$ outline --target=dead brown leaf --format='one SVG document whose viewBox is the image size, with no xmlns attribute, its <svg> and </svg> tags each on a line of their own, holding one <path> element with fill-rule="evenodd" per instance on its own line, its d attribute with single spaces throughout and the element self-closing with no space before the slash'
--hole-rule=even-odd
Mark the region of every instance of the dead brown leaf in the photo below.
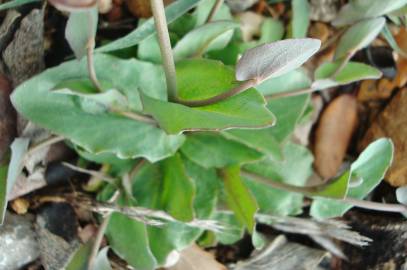
<svg viewBox="0 0 407 270">
<path fill-rule="evenodd" d="M 228 269 L 226 267 L 218 262 L 214 259 L 213 255 L 203 250 L 195 244 L 181 251 L 179 261 L 173 266 L 165 269 L 170 270 L 224 270 Z"/>
<path fill-rule="evenodd" d="M 357 123 L 357 105 L 356 98 L 351 95 L 345 94 L 334 99 L 323 112 L 316 131 L 316 134 L 314 150 L 315 160 L 314 165 L 317 172 L 325 179 L 331 178 L 336 175 L 341 165 L 346 153 L 352 135 Z"/>
<path fill-rule="evenodd" d="M 139 18 L 148 18 L 152 16 L 152 13 L 150 4 L 150 0 L 126 0 L 126 3 L 129 10 L 133 15 Z M 171 0 L 164 0 L 164 4 L 166 5 L 171 3 L 173 1 Z"/>
<path fill-rule="evenodd" d="M 361 82 L 359 89 L 357 97 L 358 100 L 363 102 L 367 101 L 371 101 L 389 98 L 394 90 L 395 90 L 396 86 L 395 82 L 385 78 L 383 78 L 378 81 L 376 80 L 366 80 Z"/>
<path fill-rule="evenodd" d="M 407 105 L 407 88 L 402 88 L 397 94 L 371 125 L 365 136 L 360 144 L 360 149 L 363 149 L 372 141 L 381 137 L 390 137 L 395 145 L 395 154 L 393 163 L 388 172 L 385 178 L 385 180 L 394 186 L 400 186 L 407 185 Z"/>
</svg>

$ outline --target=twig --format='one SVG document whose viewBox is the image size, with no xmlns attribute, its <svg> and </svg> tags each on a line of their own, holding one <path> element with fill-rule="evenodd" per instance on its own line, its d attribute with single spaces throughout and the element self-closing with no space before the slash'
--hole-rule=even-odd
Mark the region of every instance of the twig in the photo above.
<svg viewBox="0 0 407 270">
<path fill-rule="evenodd" d="M 253 173 L 241 170 L 242 175 L 262 183 L 270 186 L 274 188 L 286 191 L 300 193 L 308 197 L 312 198 L 315 196 L 314 192 L 322 190 L 331 183 L 328 182 L 322 185 L 316 186 L 309 186 L 301 187 L 292 185 L 285 183 L 273 181 L 274 180 Z M 328 199 L 350 204 L 356 207 L 377 211 L 391 212 L 400 213 L 407 213 L 407 206 L 400 204 L 390 204 L 374 202 L 350 198 L 336 199 L 327 197 Z"/>
<path fill-rule="evenodd" d="M 96 234 L 94 245 L 93 243 L 91 254 L 88 261 L 88 268 L 86 269 L 92 270 L 94 265 L 95 260 L 96 258 L 103 239 L 103 237 L 109 223 L 111 216 L 112 213 L 108 213 L 104 218 L 98 229 L 97 236 Z M 111 202 L 115 202 L 119 196 L 120 194 L 117 190 L 109 201 Z"/>
<path fill-rule="evenodd" d="M 215 14 L 218 12 L 222 5 L 224 1 L 225 0 L 216 0 L 216 1 L 212 7 L 212 9 L 211 9 L 206 21 L 206 23 L 208 23 L 212 21 Z"/>
<path fill-rule="evenodd" d="M 162 0 L 151 0 L 152 13 L 153 13 L 155 24 L 156 29 L 159 42 L 160 48 L 166 79 L 168 96 L 169 100 L 175 100 L 177 96 L 176 74 L 175 67 L 169 35 L 167 25 L 165 11 L 164 6 Z"/>
<path fill-rule="evenodd" d="M 235 95 L 236 95 L 248 89 L 257 85 L 259 81 L 255 80 L 247 80 L 241 84 L 227 91 L 213 97 L 207 99 L 199 100 L 185 100 L 177 99 L 176 102 L 191 107 L 196 107 L 209 105 L 217 103 Z"/>
<path fill-rule="evenodd" d="M 26 156 L 30 156 L 34 154 L 36 152 L 47 147 L 59 142 L 63 141 L 65 138 L 62 136 L 53 136 L 45 140 L 34 146 L 27 151 Z"/>
<path fill-rule="evenodd" d="M 74 165 L 66 162 L 62 162 L 63 165 L 75 171 L 76 171 L 90 175 L 106 181 L 107 182 L 113 184 L 116 180 L 115 178 L 108 176 L 100 172 L 92 170 L 85 169 Z"/>
</svg>

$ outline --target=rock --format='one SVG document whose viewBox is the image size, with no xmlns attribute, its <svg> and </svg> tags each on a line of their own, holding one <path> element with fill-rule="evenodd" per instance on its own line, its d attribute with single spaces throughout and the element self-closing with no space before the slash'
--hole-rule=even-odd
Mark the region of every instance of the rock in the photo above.
<svg viewBox="0 0 407 270">
<path fill-rule="evenodd" d="M 390 137 L 395 145 L 395 154 L 393 163 L 385 177 L 385 180 L 393 186 L 400 186 L 407 185 L 407 105 L 407 88 L 403 88 L 395 95 L 386 107 L 378 116 L 366 133 L 360 145 L 360 149 L 364 149 L 369 143 L 381 137 Z"/>
<path fill-rule="evenodd" d="M 12 90 L 9 81 L 2 75 L 0 75 L 0 163 L 3 159 L 5 154 L 8 152 L 10 144 L 16 135 L 17 130 L 16 129 L 16 113 L 14 109 L 11 104 L 9 96 Z"/>
<path fill-rule="evenodd" d="M 39 253 L 38 244 L 36 240 L 36 234 L 34 230 L 32 222 L 28 216 L 19 216 L 8 213 L 6 213 L 5 222 L 0 228 L 0 269 L 5 269 L 10 270 L 19 269 L 25 265 L 33 261 L 39 257 Z"/>
<path fill-rule="evenodd" d="M 316 21 L 331 22 L 336 17 L 338 12 L 339 0 L 311 0 L 310 3 L 310 19 Z"/>
</svg>

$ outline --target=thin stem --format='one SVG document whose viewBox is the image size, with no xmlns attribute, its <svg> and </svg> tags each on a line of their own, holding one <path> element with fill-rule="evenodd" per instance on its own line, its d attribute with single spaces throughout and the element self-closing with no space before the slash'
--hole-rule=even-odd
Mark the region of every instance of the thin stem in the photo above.
<svg viewBox="0 0 407 270">
<path fill-rule="evenodd" d="M 212 7 L 212 9 L 211 9 L 206 21 L 206 23 L 208 23 L 212 21 L 215 14 L 218 12 L 222 5 L 224 1 L 225 0 L 216 0 L 216 1 Z"/>
<path fill-rule="evenodd" d="M 62 162 L 63 165 L 75 171 L 83 173 L 96 177 L 105 181 L 109 183 L 114 184 L 114 183 L 116 179 L 112 177 L 106 175 L 100 172 L 92 170 L 85 169 L 71 164 L 66 162 Z"/>
<path fill-rule="evenodd" d="M 157 122 L 152 118 L 151 117 L 140 114 L 134 112 L 126 111 L 114 111 L 113 109 L 113 112 L 136 121 L 142 122 L 150 124 L 157 125 Z"/>
<path fill-rule="evenodd" d="M 164 6 L 162 0 L 151 0 L 152 13 L 153 13 L 156 29 L 160 47 L 161 54 L 163 61 L 163 65 L 165 73 L 167 86 L 168 96 L 169 100 L 175 100 L 177 96 L 176 74 L 175 67 L 169 35 L 168 31 L 166 18 Z"/>
<path fill-rule="evenodd" d="M 309 88 L 305 88 L 303 89 L 295 90 L 284 92 L 267 95 L 265 97 L 267 101 L 279 98 L 295 96 L 304 94 L 311 93 L 319 90 L 317 89 Z"/>
<path fill-rule="evenodd" d="M 93 57 L 95 45 L 95 37 L 93 32 L 94 26 L 94 21 L 91 12 L 88 12 L 89 39 L 87 45 L 87 66 L 89 74 L 90 80 L 91 80 L 93 84 L 99 92 L 102 92 L 102 88 L 100 82 L 98 81 L 94 65 L 94 59 Z"/>
<path fill-rule="evenodd" d="M 177 99 L 176 102 L 191 107 L 196 107 L 209 105 L 217 103 L 226 99 L 242 92 L 248 89 L 257 85 L 258 84 L 257 80 L 248 80 L 237 86 L 231 89 L 216 96 L 207 99 L 199 100 L 183 100 Z"/>
<path fill-rule="evenodd" d="M 34 146 L 27 151 L 26 156 L 29 156 L 40 150 L 41 150 L 56 143 L 63 141 L 65 138 L 62 136 L 53 136 L 45 140 Z"/>
<path fill-rule="evenodd" d="M 253 173 L 242 170 L 241 175 L 270 186 L 277 189 L 292 192 L 300 193 L 308 197 L 312 198 L 315 196 L 315 192 L 320 191 L 327 187 L 330 183 L 330 182 L 317 186 L 303 186 L 305 187 L 296 186 L 285 183 L 273 181 L 274 180 Z M 407 213 L 407 206 L 400 204 L 390 204 L 374 202 L 362 200 L 351 198 L 346 198 L 340 199 L 328 198 L 334 200 L 340 202 L 352 204 L 353 206 L 366 209 L 377 211 L 391 212 L 400 213 Z"/>
<path fill-rule="evenodd" d="M 103 239 L 103 237 L 109 223 L 112 213 L 108 213 L 104 218 L 98 229 L 97 236 L 96 234 L 94 245 L 93 243 L 91 254 L 88 261 L 88 268 L 86 269 L 92 270 L 100 247 Z M 117 191 L 112 197 L 109 201 L 110 202 L 115 202 L 119 196 L 121 194 Z"/>
</svg>

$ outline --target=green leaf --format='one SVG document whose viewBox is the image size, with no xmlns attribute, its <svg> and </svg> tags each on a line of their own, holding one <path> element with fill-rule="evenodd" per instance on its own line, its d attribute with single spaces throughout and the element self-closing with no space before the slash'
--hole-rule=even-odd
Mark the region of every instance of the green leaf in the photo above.
<svg viewBox="0 0 407 270">
<path fill-rule="evenodd" d="M 282 39 L 284 35 L 284 26 L 282 22 L 281 21 L 270 18 L 266 18 L 263 22 L 260 29 L 261 35 L 259 40 L 259 44 L 265 43 L 269 43 L 277 41 Z"/>
<path fill-rule="evenodd" d="M 341 85 L 345 85 L 350 83 L 362 80 L 371 79 L 377 79 L 381 77 L 382 73 L 377 69 L 371 66 L 362 63 L 352 62 L 348 62 L 334 78 L 330 78 L 336 71 L 341 64 L 341 63 L 337 61 L 330 63 L 325 63 L 318 67 L 315 73 L 315 80 L 311 87 L 319 90 L 327 88 Z"/>
<path fill-rule="evenodd" d="M 371 19 L 362 21 L 353 25 L 344 33 L 340 39 L 337 47 L 335 53 L 335 59 L 339 59 L 353 54 L 357 51 L 367 46 L 376 38 L 383 28 L 385 24 L 385 18 L 381 17 L 379 18 Z"/>
<path fill-rule="evenodd" d="M 95 260 L 93 269 L 88 269 L 91 270 L 112 270 L 112 268 L 108 259 L 107 253 L 109 249 L 109 247 L 106 247 L 99 251 L 99 252 Z"/>
<path fill-rule="evenodd" d="M 80 92 L 76 92 L 69 89 L 62 89 L 53 91 L 53 93 L 57 93 L 59 94 L 75 96 L 79 97 L 80 101 L 81 108 L 86 112 L 94 114 L 102 113 L 107 111 L 112 110 L 124 111 L 129 109 L 127 98 L 125 96 L 115 89 L 111 89 L 106 91 L 102 93 L 89 94 L 85 94 Z"/>
<path fill-rule="evenodd" d="M 184 36 L 176 45 L 173 50 L 175 60 L 178 61 L 178 60 L 203 54 L 204 53 L 210 50 L 216 50 L 224 48 L 226 46 L 230 39 L 223 43 L 219 44 L 219 42 L 215 43 L 215 42 L 219 36 L 236 28 L 240 25 L 232 21 L 217 21 L 215 22 L 208 23 L 193 30 Z"/>
<path fill-rule="evenodd" d="M 290 26 L 291 26 L 290 30 L 291 34 L 290 36 L 294 38 L 302 38 L 306 37 L 308 30 L 308 29 L 310 22 L 310 7 L 308 1 L 309 0 L 292 0 L 291 3 L 292 9 L 292 13 L 293 13 L 291 22 Z"/>
<path fill-rule="evenodd" d="M 236 80 L 243 81 L 254 79 L 262 81 L 268 78 L 280 76 L 290 71 L 298 68 L 319 50 L 321 44 L 320 40 L 308 38 L 303 39 L 288 39 L 266 44 L 247 50 L 239 60 L 236 69 Z"/>
<path fill-rule="evenodd" d="M 312 173 L 313 156 L 308 149 L 302 146 L 291 143 L 287 143 L 283 150 L 284 160 L 280 161 L 276 161 L 269 159 L 254 163 L 245 165 L 244 170 L 269 178 L 275 181 L 301 186 L 305 185 L 309 177 Z M 259 211 L 263 213 L 270 213 L 276 215 L 294 215 L 302 213 L 303 195 L 272 188 L 266 184 L 247 179 L 245 179 L 245 183 L 255 197 L 260 209 Z"/>
<path fill-rule="evenodd" d="M 407 54 L 399 47 L 390 30 L 387 23 L 385 25 L 383 28 L 381 33 L 384 38 L 385 38 L 387 42 L 394 51 L 400 54 L 404 57 L 406 57 Z"/>
<path fill-rule="evenodd" d="M 407 186 L 401 186 L 403 187 L 398 187 L 396 190 L 396 197 L 398 202 L 402 204 L 407 205 Z"/>
<path fill-rule="evenodd" d="M 82 244 L 79 248 L 73 255 L 73 256 L 65 269 L 68 270 L 88 270 L 87 266 L 89 258 L 91 254 L 93 245 L 93 241 L 89 241 L 85 244 Z"/>
<path fill-rule="evenodd" d="M 255 214 L 258 210 L 258 206 L 256 200 L 247 188 L 243 182 L 240 176 L 240 165 L 234 165 L 222 169 L 221 173 L 223 180 L 226 193 L 226 198 L 228 205 L 233 211 L 240 222 L 244 224 L 250 234 L 252 234 L 255 228 Z"/>
<path fill-rule="evenodd" d="M 372 18 L 381 16 L 392 12 L 402 7 L 407 4 L 407 0 L 389 0 L 385 1 L 381 0 L 353 0 L 347 4 L 342 7 L 337 17 L 333 22 L 333 25 L 337 26 L 341 26 L 354 23 L 354 22 L 368 18 Z"/>
<path fill-rule="evenodd" d="M 156 33 L 140 42 L 138 46 L 137 55 L 138 59 L 145 61 L 148 61 L 154 63 L 160 64 L 162 60 L 161 58 L 161 54 L 157 37 Z"/>
<path fill-rule="evenodd" d="M 142 95 L 143 107 L 145 112 L 153 116 L 158 122 L 161 127 L 169 134 L 178 134 L 183 131 L 190 130 L 221 130 L 233 127 L 248 128 L 254 128 L 265 127 L 273 125 L 275 119 L 271 112 L 265 108 L 265 99 L 254 89 L 250 89 L 244 92 L 217 103 L 205 106 L 191 108 L 180 104 L 165 102 Z M 197 100 L 209 98 L 215 96 L 228 90 L 235 86 L 233 70 L 217 61 L 204 59 L 196 59 L 179 62 L 177 66 L 177 71 L 178 93 L 180 99 L 185 100 Z"/>
<path fill-rule="evenodd" d="M 277 121 L 276 125 L 269 129 L 271 134 L 275 137 L 277 141 L 282 142 L 286 141 L 291 135 L 300 119 L 306 110 L 310 101 L 310 94 L 301 95 L 269 100 L 267 107 L 276 115 Z"/>
<path fill-rule="evenodd" d="M 350 173 L 353 177 L 357 177 L 361 178 L 363 182 L 359 185 L 355 187 L 349 187 L 348 193 L 347 197 L 358 199 L 362 199 L 374 189 L 379 184 L 388 168 L 391 164 L 393 156 L 393 143 L 388 139 L 383 138 L 372 143 L 361 153 L 359 157 L 351 166 Z M 311 215 L 314 217 L 319 219 L 336 217 L 342 215 L 352 207 L 352 204 L 341 202 L 341 201 L 322 198 L 316 198 L 313 202 L 311 208 Z"/>
<path fill-rule="evenodd" d="M 110 113 L 92 114 L 83 110 L 76 97 L 54 93 L 50 91 L 63 81 L 70 80 L 78 80 L 87 78 L 86 58 L 79 62 L 71 61 L 46 71 L 21 85 L 13 92 L 12 101 L 16 109 L 26 118 L 40 126 L 48 129 L 57 134 L 63 135 L 74 143 L 91 153 L 112 153 L 122 158 L 144 157 L 151 161 L 156 161 L 172 155 L 184 141 L 183 136 L 171 136 L 166 134 L 160 129 L 150 124 L 137 121 Z M 156 97 L 165 98 L 164 76 L 161 68 L 148 63 L 138 61 L 133 59 L 129 60 L 121 60 L 111 56 L 103 55 L 96 55 L 94 60 L 99 79 L 109 83 L 116 89 L 122 92 L 128 99 L 130 108 L 140 107 L 138 94 L 135 90 L 139 87 Z"/>
<path fill-rule="evenodd" d="M 0 11 L 13 8 L 16 8 L 23 5 L 35 2 L 39 2 L 41 0 L 13 0 L 2 4 L 0 4 Z"/>
<path fill-rule="evenodd" d="M 67 40 L 77 59 L 80 59 L 87 54 L 87 47 L 88 49 L 90 39 L 94 39 L 96 35 L 98 20 L 98 11 L 97 6 L 93 8 L 85 11 L 71 12 L 69 16 L 65 30 L 65 36 Z"/>
<path fill-rule="evenodd" d="M 136 29 L 124 37 L 118 39 L 106 45 L 101 47 L 96 50 L 98 52 L 105 52 L 118 50 L 130 47 L 136 45 L 145 39 L 149 37 L 155 33 L 154 19 L 150 17 L 146 22 Z M 197 5 L 200 0 L 179 0 L 166 7 L 165 11 L 167 23 L 171 23 L 192 8 Z"/>
<path fill-rule="evenodd" d="M 218 211 L 214 214 L 213 219 L 224 225 L 224 229 L 219 232 L 215 232 L 215 236 L 217 241 L 222 244 L 227 245 L 231 245 L 243 238 L 244 234 L 244 227 L 232 212 Z"/>
<path fill-rule="evenodd" d="M 120 213 L 112 213 L 108 226 L 105 233 L 109 241 L 109 244 L 116 254 L 122 258 L 133 267 L 137 269 L 142 269 L 151 270 L 156 268 L 157 263 L 150 249 L 147 233 L 146 225 L 136 221 Z"/>
<path fill-rule="evenodd" d="M 310 79 L 303 69 L 298 69 L 289 72 L 281 76 L 273 78 L 268 79 L 264 81 L 260 84 L 255 87 L 258 91 L 264 95 L 269 95 L 278 93 L 289 92 L 302 89 L 309 88 L 311 85 L 311 81 Z"/>
<path fill-rule="evenodd" d="M 272 158 L 281 160 L 283 158 L 281 149 L 280 144 L 273 135 L 271 131 L 273 128 L 272 126 L 271 128 L 261 129 L 254 131 L 252 130 L 236 129 L 222 132 L 222 135 L 226 138 L 236 141 L 254 149 L 259 152 L 261 152 L 272 157 Z"/>
<path fill-rule="evenodd" d="M 345 171 L 342 175 L 332 181 L 325 187 L 319 191 L 315 192 L 313 196 L 325 197 L 339 199 L 343 199 L 346 195 L 348 191 L 349 185 L 349 183 L 351 179 L 351 175 L 350 171 Z"/>
<path fill-rule="evenodd" d="M 6 210 L 7 204 L 7 197 L 10 193 L 18 177 L 22 171 L 24 158 L 28 148 L 29 144 L 29 139 L 23 138 L 16 138 L 11 145 L 11 158 L 8 167 L 2 166 L 0 170 L 0 175 L 2 183 L 3 182 L 0 188 L 0 207 L 1 205 L 0 212 L 0 226 L 3 222 Z"/>
<path fill-rule="evenodd" d="M 206 168 L 220 168 L 231 165 L 240 164 L 262 159 L 264 155 L 242 144 L 225 138 L 215 133 L 195 133 L 188 136 L 180 151 L 191 160 L 200 165 Z"/>
</svg>

